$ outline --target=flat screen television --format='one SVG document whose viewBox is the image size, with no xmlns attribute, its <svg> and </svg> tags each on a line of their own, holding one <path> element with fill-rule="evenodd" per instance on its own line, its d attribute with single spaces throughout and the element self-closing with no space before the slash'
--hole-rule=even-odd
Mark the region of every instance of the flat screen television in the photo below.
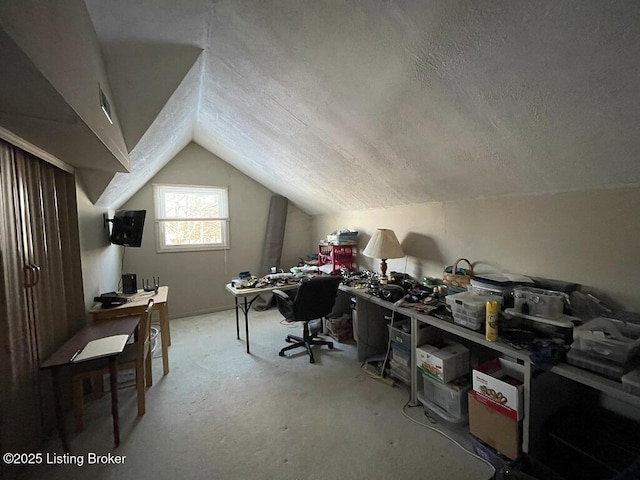
<svg viewBox="0 0 640 480">
<path fill-rule="evenodd" d="M 146 214 L 146 210 L 120 210 L 115 212 L 112 222 L 112 228 L 110 238 L 111 244 L 133 247 L 141 247 L 144 224 Z"/>
</svg>

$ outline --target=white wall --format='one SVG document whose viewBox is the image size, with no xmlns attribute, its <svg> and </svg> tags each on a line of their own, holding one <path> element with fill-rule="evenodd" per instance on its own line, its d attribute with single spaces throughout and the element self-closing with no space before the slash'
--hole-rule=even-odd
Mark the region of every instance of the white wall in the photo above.
<svg viewBox="0 0 640 480">
<path fill-rule="evenodd" d="M 393 208 L 350 211 L 314 217 L 314 243 L 336 228 L 348 227 L 360 231 L 359 244 L 361 251 L 375 229 L 385 227 L 395 231 L 407 254 L 407 258 L 388 261 L 389 271 L 405 271 L 418 279 L 424 276 L 441 277 L 444 265 L 452 264 L 458 257 L 465 257 L 477 264 L 476 272 L 498 271 L 512 272 L 578 283 L 585 286 L 626 309 L 640 312 L 640 297 L 637 284 L 640 265 L 640 187 L 546 195 L 508 197 L 471 201 L 419 204 Z M 359 255 L 360 267 L 378 271 L 379 261 Z"/>
<path fill-rule="evenodd" d="M 258 276 L 268 272 L 259 271 L 270 203 L 273 193 L 195 143 L 190 143 L 148 183 L 133 196 L 122 209 L 147 209 L 142 246 L 138 248 L 126 248 L 123 270 L 127 273 L 135 273 L 139 280 L 159 276 L 162 284 L 170 286 L 170 317 L 176 317 L 232 308 L 233 297 L 223 288 L 239 272 L 248 270 Z M 220 186 L 228 187 L 230 215 L 230 249 L 196 252 L 156 253 L 154 214 L 153 183 Z M 288 214 L 282 258 L 282 266 L 297 264 L 298 258 L 307 256 L 310 239 L 312 218 L 290 203 Z"/>
<path fill-rule="evenodd" d="M 93 298 L 103 293 L 117 290 L 120 277 L 121 255 L 121 247 L 111 245 L 109 241 L 109 230 L 104 228 L 103 215 L 108 213 L 106 209 L 95 207 L 89 199 L 81 180 L 76 176 L 76 188 L 80 242 L 84 294 L 87 313 L 94 303 Z"/>
</svg>

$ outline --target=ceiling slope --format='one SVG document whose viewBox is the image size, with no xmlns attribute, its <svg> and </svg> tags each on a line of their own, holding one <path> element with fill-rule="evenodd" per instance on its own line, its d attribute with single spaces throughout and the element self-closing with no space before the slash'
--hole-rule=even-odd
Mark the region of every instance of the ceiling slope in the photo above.
<svg viewBox="0 0 640 480">
<path fill-rule="evenodd" d="M 312 213 L 413 203 L 600 188 L 640 184 L 640 137 L 636 132 L 640 119 L 640 92 L 636 87 L 640 71 L 640 8 L 636 1 L 522 2 L 488 0 L 451 2 L 397 1 L 336 2 L 287 0 L 248 1 L 86 0 L 101 45 L 113 60 L 121 45 L 185 45 L 204 50 L 195 67 L 191 69 L 149 128 L 145 127 L 167 95 L 149 88 L 149 95 L 139 95 L 149 75 L 126 57 L 118 73 L 118 97 L 139 102 L 140 123 L 128 130 L 128 143 L 145 133 L 131 151 L 132 174 L 117 174 L 99 201 L 109 204 L 130 195 L 191 138 L 251 177 Z M 169 54 L 167 64 L 179 63 Z"/>
<path fill-rule="evenodd" d="M 118 112 L 125 142 L 129 151 L 133 150 L 147 130 L 156 119 L 163 108 L 202 52 L 200 48 L 187 45 L 155 44 L 124 43 L 106 44 L 102 48 L 109 79 L 114 95 L 114 102 Z M 136 72 L 135 76 L 131 75 L 132 70 Z"/>
<path fill-rule="evenodd" d="M 100 91 L 109 103 L 111 96 L 97 39 L 85 7 L 81 1 L 59 2 L 61 3 L 7 0 L 0 3 L 0 56 L 2 63 L 0 74 L 0 124 L 7 130 L 74 167 L 89 167 L 104 171 L 127 171 L 128 157 L 115 112 L 110 123 L 101 108 Z"/>
<path fill-rule="evenodd" d="M 178 87 L 172 94 L 158 115 L 140 140 L 129 154 L 130 166 L 128 173 L 116 173 L 106 187 L 100 193 L 99 197 L 92 200 L 99 206 L 114 208 L 121 206 L 143 186 L 163 167 L 177 155 L 193 139 L 193 130 L 197 120 L 198 104 L 200 96 L 200 79 L 202 75 L 202 60 L 198 58 Z M 92 176 L 92 171 L 82 171 L 83 177 L 88 178 Z"/>
</svg>

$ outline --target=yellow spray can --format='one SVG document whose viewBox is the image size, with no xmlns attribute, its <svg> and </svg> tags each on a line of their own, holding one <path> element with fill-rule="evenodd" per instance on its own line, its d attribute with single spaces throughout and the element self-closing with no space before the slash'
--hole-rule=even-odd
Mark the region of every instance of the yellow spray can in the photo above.
<svg viewBox="0 0 640 480">
<path fill-rule="evenodd" d="M 500 305 L 498 301 L 486 301 L 486 320 L 485 333 L 487 341 L 498 341 L 498 325 L 499 305 Z"/>
</svg>

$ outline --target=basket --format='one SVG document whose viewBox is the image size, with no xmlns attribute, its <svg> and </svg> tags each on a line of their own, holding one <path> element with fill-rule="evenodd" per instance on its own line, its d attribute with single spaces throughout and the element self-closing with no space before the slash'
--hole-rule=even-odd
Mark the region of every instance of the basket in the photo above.
<svg viewBox="0 0 640 480">
<path fill-rule="evenodd" d="M 447 266 L 443 274 L 443 283 L 447 285 L 459 287 L 465 287 L 470 284 L 471 280 L 473 277 L 473 267 L 470 261 L 464 258 L 458 258 L 451 267 L 451 272 L 447 272 Z M 462 261 L 466 262 L 470 267 L 467 269 L 461 269 L 465 274 L 458 273 L 458 263 Z"/>
</svg>

